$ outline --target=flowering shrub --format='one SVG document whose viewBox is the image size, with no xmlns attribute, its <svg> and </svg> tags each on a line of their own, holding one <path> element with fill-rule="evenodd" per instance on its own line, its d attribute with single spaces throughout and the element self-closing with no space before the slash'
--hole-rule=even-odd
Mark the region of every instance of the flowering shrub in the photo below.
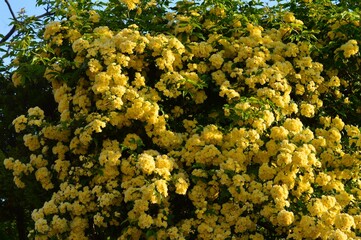
<svg viewBox="0 0 361 240">
<path fill-rule="evenodd" d="M 201 4 L 181 0 L 168 14 L 147 21 L 155 26 L 147 28 L 146 17 L 158 9 L 156 1 L 111 1 L 103 9 L 70 1 L 61 4 L 67 15 L 46 25 L 43 35 L 45 47 L 33 53 L 44 70 L 43 77 L 52 89 L 58 112 L 51 119 L 37 106 L 12 121 L 16 131 L 22 135 L 29 154 L 22 159 L 7 158 L 4 162 L 6 168 L 13 172 L 15 185 L 26 189 L 26 181 L 33 179 L 52 195 L 41 208 L 33 211 L 34 229 L 29 235 L 37 239 L 143 239 L 318 239 L 352 239 L 361 236 L 361 183 L 359 179 L 361 154 L 361 133 L 357 124 L 361 118 L 360 77 L 359 72 L 344 69 L 333 60 L 360 69 L 359 32 L 351 32 L 360 22 L 359 12 L 345 12 L 343 20 L 329 19 L 319 33 L 306 24 L 313 20 L 298 18 L 293 4 L 278 12 L 276 7 L 265 16 L 258 10 L 238 1 L 205 1 Z M 26 64 L 20 55 L 16 62 L 18 69 L 13 75 L 13 84 L 18 87 L 26 87 L 28 79 L 20 66 Z M 308 18 L 315 19 L 315 7 L 322 8 L 316 1 L 297 1 L 298 7 L 308 10 Z M 112 15 L 127 8 L 130 17 L 118 25 Z M 347 107 L 330 105 L 331 101 L 342 102 Z"/>
</svg>

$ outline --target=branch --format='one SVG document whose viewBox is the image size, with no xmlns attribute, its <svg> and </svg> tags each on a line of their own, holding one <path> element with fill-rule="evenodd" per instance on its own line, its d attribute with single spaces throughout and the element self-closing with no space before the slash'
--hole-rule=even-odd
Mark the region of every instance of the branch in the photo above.
<svg viewBox="0 0 361 240">
<path fill-rule="evenodd" d="M 16 26 L 14 25 L 8 33 L 0 40 L 0 44 L 4 43 L 14 34 L 16 30 Z M 54 14 L 53 12 L 44 12 L 46 13 L 33 17 L 36 19 L 40 19 L 46 16 L 50 16 Z M 5 0 L 6 2 L 8 1 L 6 0 Z M 17 21 L 16 18 L 15 20 Z"/>
<path fill-rule="evenodd" d="M 0 44 L 4 43 L 5 42 L 14 34 L 16 30 L 16 26 L 14 25 L 8 33 L 1 39 Z"/>
<path fill-rule="evenodd" d="M 6 3 L 13 18 L 16 22 L 18 21 L 15 15 L 9 2 L 7 1 L 9 0 L 5 0 L 5 4 Z"/>
</svg>

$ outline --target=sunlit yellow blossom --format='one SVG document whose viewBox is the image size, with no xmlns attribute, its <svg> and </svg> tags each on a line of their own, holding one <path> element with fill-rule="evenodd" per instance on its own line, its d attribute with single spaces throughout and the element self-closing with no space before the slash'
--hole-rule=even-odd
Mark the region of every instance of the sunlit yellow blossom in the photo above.
<svg viewBox="0 0 361 240">
<path fill-rule="evenodd" d="M 339 229 L 335 229 L 337 230 L 332 231 L 330 235 L 329 234 L 329 239 L 340 240 L 345 240 L 349 239 L 349 238 L 346 233 L 342 232 L 343 231 Z"/>
<path fill-rule="evenodd" d="M 143 228 L 148 228 L 153 224 L 153 220 L 151 216 L 147 214 L 143 213 L 144 214 L 141 214 L 138 220 L 138 224 L 140 228 L 145 229 Z"/>
<path fill-rule="evenodd" d="M 271 179 L 275 176 L 276 172 L 275 168 L 269 166 L 267 165 L 269 164 L 266 163 L 262 164 L 262 165 L 259 170 L 259 177 L 263 180 L 267 180 Z"/>
<path fill-rule="evenodd" d="M 299 118 L 295 119 L 287 118 L 284 123 L 283 125 L 287 130 L 292 132 L 293 133 L 299 133 L 302 129 L 303 125 Z"/>
<path fill-rule="evenodd" d="M 302 216 L 301 220 L 299 224 L 299 225 L 302 230 L 302 235 L 306 238 L 313 238 L 313 239 L 317 238 L 321 234 L 319 230 L 316 225 L 315 219 L 309 216 Z"/>
<path fill-rule="evenodd" d="M 213 54 L 209 59 L 213 66 L 217 69 L 219 69 L 223 63 L 224 61 L 224 60 L 221 53 L 215 53 L 217 54 Z"/>
<path fill-rule="evenodd" d="M 189 184 L 182 178 L 178 178 L 178 179 L 175 185 L 176 189 L 176 193 L 178 194 L 185 195 L 187 191 Z"/>
<path fill-rule="evenodd" d="M 352 228 L 350 227 L 355 227 L 355 223 L 353 217 L 348 214 L 344 213 L 341 213 L 336 216 L 335 222 L 335 226 L 340 230 L 344 231 L 348 231 Z"/>
<path fill-rule="evenodd" d="M 286 22 L 290 23 L 295 21 L 297 19 L 293 16 L 295 15 L 291 12 L 287 12 L 284 16 L 283 18 L 285 22 Z"/>
<path fill-rule="evenodd" d="M 288 135 L 288 133 L 289 133 L 287 129 L 283 127 L 273 127 L 271 130 L 270 138 L 274 139 L 275 140 L 280 140 L 287 139 Z"/>
<path fill-rule="evenodd" d="M 261 37 L 262 31 L 263 30 L 262 27 L 256 26 L 253 25 L 249 23 L 248 25 L 247 23 L 247 29 L 250 33 L 251 37 Z"/>
<path fill-rule="evenodd" d="M 277 217 L 277 221 L 280 226 L 288 226 L 292 224 L 294 220 L 294 216 L 293 212 L 290 212 L 285 210 L 281 210 L 278 214 Z"/>
<path fill-rule="evenodd" d="M 95 11 L 94 10 L 90 10 L 92 11 L 89 11 L 89 19 L 90 21 L 95 23 L 99 22 L 100 18 L 99 14 Z"/>
<path fill-rule="evenodd" d="M 88 41 L 82 38 L 78 38 L 80 39 L 75 40 L 72 45 L 72 48 L 74 52 L 80 52 L 85 49 L 87 49 L 90 45 Z"/>
<path fill-rule="evenodd" d="M 345 52 L 343 52 L 344 57 L 348 58 L 352 56 L 353 55 L 357 54 L 359 50 L 358 44 L 356 40 L 349 40 L 348 42 L 342 45 L 339 49 Z"/>
<path fill-rule="evenodd" d="M 158 192 L 165 197 L 169 196 L 168 195 L 168 189 L 167 182 L 164 180 L 156 180 L 155 182 L 155 186 Z"/>
<path fill-rule="evenodd" d="M 314 216 L 318 216 L 322 215 L 326 210 L 327 212 L 327 208 L 323 205 L 322 200 L 318 199 L 314 199 L 314 200 L 310 202 L 307 204 L 307 208 L 311 215 Z"/>
<path fill-rule="evenodd" d="M 321 200 L 323 205 L 329 209 L 333 208 L 335 206 L 336 202 L 336 201 L 335 197 L 331 196 L 322 196 Z"/>
<path fill-rule="evenodd" d="M 48 39 L 53 35 L 56 33 L 58 33 L 61 29 L 61 23 L 56 21 L 52 22 L 50 22 L 50 23 L 46 25 L 44 35 L 44 39 Z"/>
<path fill-rule="evenodd" d="M 150 155 L 144 153 L 140 155 L 138 159 L 138 163 L 141 170 L 146 174 L 152 174 L 155 169 L 155 163 L 154 158 Z"/>
</svg>

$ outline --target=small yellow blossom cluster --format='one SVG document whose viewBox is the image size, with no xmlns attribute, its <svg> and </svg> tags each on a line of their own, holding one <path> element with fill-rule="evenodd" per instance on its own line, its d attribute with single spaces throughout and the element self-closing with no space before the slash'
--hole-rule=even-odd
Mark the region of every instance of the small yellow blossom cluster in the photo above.
<svg viewBox="0 0 361 240">
<path fill-rule="evenodd" d="M 174 193 L 181 195 L 185 195 L 189 186 L 189 180 L 186 174 L 176 169 L 178 168 L 173 158 L 161 154 L 154 150 L 147 150 L 135 157 L 132 156 L 127 159 L 122 159 L 121 170 L 123 176 L 121 186 L 124 192 L 124 200 L 125 204 L 132 206 L 131 210 L 127 214 L 129 221 L 133 222 L 141 229 L 145 229 L 153 227 L 160 228 L 168 228 L 168 215 L 171 214 L 171 205 L 169 201 L 169 196 Z M 156 211 L 152 210 L 156 206 Z"/>
<path fill-rule="evenodd" d="M 353 55 L 357 54 L 359 51 L 359 49 L 358 44 L 356 40 L 352 39 L 353 40 L 350 40 L 344 44 L 338 49 L 341 51 L 343 51 L 343 54 L 345 58 L 349 58 Z"/>
<path fill-rule="evenodd" d="M 331 17 L 333 18 L 328 19 L 328 26 L 329 31 L 328 31 L 327 35 L 330 39 L 331 40 L 335 41 L 336 40 L 342 40 L 344 41 L 348 39 L 347 34 L 348 33 L 343 30 L 347 27 L 351 28 L 357 28 L 361 25 L 359 20 L 355 20 L 353 16 L 351 14 L 347 14 L 341 19 L 336 16 Z"/>
<path fill-rule="evenodd" d="M 34 168 L 29 163 L 25 164 L 18 160 L 16 160 L 12 158 L 8 158 L 4 160 L 4 164 L 5 168 L 12 171 L 13 173 L 14 178 L 14 182 L 18 188 L 23 188 L 26 186 L 24 182 L 20 178 L 24 175 L 28 175 L 34 171 Z"/>
<path fill-rule="evenodd" d="M 81 26 L 74 24 L 76 16 L 66 21 L 49 23 L 46 27 L 44 37 L 55 50 L 53 58 L 63 58 L 62 46 L 73 52 L 72 69 L 59 62 L 48 63 L 44 76 L 52 89 L 59 116 L 56 121 L 49 122 L 40 108 L 29 109 L 27 116 L 21 115 L 13 121 L 16 132 L 21 133 L 30 156 L 27 163 L 9 158 L 4 161 L 6 168 L 13 171 L 15 184 L 24 188 L 21 178 L 34 173 L 36 179 L 46 191 L 53 191 L 53 196 L 32 214 L 35 238 L 89 239 L 92 231 L 101 232 L 108 228 L 114 228 L 118 239 L 144 239 L 151 234 L 156 239 L 269 239 L 270 235 L 297 239 L 353 239 L 361 231 L 360 188 L 361 133 L 358 127 L 344 122 L 340 116 L 327 116 L 323 114 L 323 96 L 338 89 L 344 83 L 336 71 L 323 69 L 323 65 L 312 58 L 310 44 L 306 41 L 286 42 L 285 37 L 290 32 L 289 25 L 303 26 L 290 11 L 283 16 L 284 27 L 266 28 L 250 23 L 227 22 L 237 28 L 230 37 L 217 33 L 217 24 L 228 15 L 221 6 L 212 6 L 209 16 L 217 16 L 220 20 L 209 18 L 201 20 L 196 10 L 189 11 L 190 16 L 180 14 L 174 18 L 169 30 L 174 36 L 143 32 L 134 24 L 118 31 L 105 26 L 99 26 L 81 35 Z M 196 28 L 180 24 L 198 19 L 203 33 L 207 34 L 205 40 L 190 35 Z M 351 40 L 340 48 L 348 58 L 358 52 L 356 40 Z M 90 11 L 89 16 L 93 23 L 100 21 L 97 13 Z M 123 1 L 131 11 L 139 1 Z M 76 72 L 74 78 L 66 77 L 69 73 Z M 317 128 L 308 122 L 317 122 Z"/>
<path fill-rule="evenodd" d="M 12 76 L 12 82 L 15 87 L 20 86 L 22 83 L 22 78 L 21 74 L 20 74 L 17 72 L 15 72 Z"/>
<path fill-rule="evenodd" d="M 135 9 L 137 5 L 138 5 L 140 1 L 138 0 L 120 0 L 120 2 L 125 3 L 129 10 L 131 10 Z"/>
</svg>

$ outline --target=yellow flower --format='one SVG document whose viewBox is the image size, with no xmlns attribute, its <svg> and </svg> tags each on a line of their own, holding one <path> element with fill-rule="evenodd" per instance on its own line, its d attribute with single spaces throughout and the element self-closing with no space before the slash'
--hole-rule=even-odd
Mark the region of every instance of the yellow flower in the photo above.
<svg viewBox="0 0 361 240">
<path fill-rule="evenodd" d="M 104 72 L 100 72 L 95 76 L 95 80 L 93 86 L 92 85 L 92 89 L 96 94 L 100 93 L 104 93 L 109 90 L 109 85 L 111 78 L 112 77 L 108 75 Z"/>
<path fill-rule="evenodd" d="M 21 76 L 18 72 L 14 72 L 12 76 L 12 81 L 14 86 L 16 87 L 21 85 L 22 83 L 22 74 Z"/>
<path fill-rule="evenodd" d="M 288 153 L 281 153 L 277 155 L 277 165 L 279 166 L 283 166 L 291 163 L 292 161 L 292 154 Z"/>
<path fill-rule="evenodd" d="M 315 112 L 315 106 L 310 104 L 304 103 L 302 103 L 300 109 L 301 107 L 301 111 L 300 111 L 302 115 L 306 117 L 311 118 L 314 116 Z"/>
<path fill-rule="evenodd" d="M 119 165 L 120 163 L 121 152 L 120 150 L 118 141 L 116 140 L 110 141 L 112 140 L 104 140 L 103 144 L 103 148 L 100 154 L 99 158 L 99 162 L 102 166 L 107 165 L 112 166 Z"/>
<path fill-rule="evenodd" d="M 204 128 L 202 133 L 201 136 L 205 141 L 206 143 L 215 144 L 219 144 L 222 142 L 223 136 L 222 132 L 220 130 L 219 131 L 217 126 L 212 124 L 213 125 L 208 125 L 205 127 Z"/>
<path fill-rule="evenodd" d="M 274 140 L 283 140 L 288 138 L 288 133 L 289 133 L 287 129 L 282 126 L 280 127 L 273 127 L 271 130 L 270 138 Z"/>
<path fill-rule="evenodd" d="M 327 138 L 325 139 L 331 143 L 337 143 L 341 141 L 342 136 L 340 132 L 337 128 L 333 127 L 328 131 Z"/>
<path fill-rule="evenodd" d="M 27 134 L 23 136 L 24 144 L 24 145 L 28 147 L 30 151 L 34 151 L 40 148 L 41 147 L 40 142 L 38 138 L 38 136 L 30 134 Z"/>
<path fill-rule="evenodd" d="M 318 199 L 314 199 L 309 203 L 307 204 L 307 208 L 311 215 L 312 216 L 321 216 L 326 210 L 327 212 L 327 208 L 323 205 L 322 200 Z"/>
<path fill-rule="evenodd" d="M 14 159 L 12 158 L 5 158 L 3 163 L 6 169 L 13 169 L 14 165 Z"/>
<path fill-rule="evenodd" d="M 330 87 L 339 87 L 340 85 L 340 79 L 336 76 L 335 76 L 331 77 L 331 78 L 327 85 Z"/>
<path fill-rule="evenodd" d="M 123 142 L 123 145 L 127 147 L 131 150 L 133 151 L 137 149 L 138 148 L 138 144 L 142 144 L 142 140 L 141 139 L 138 135 L 134 134 L 127 134 Z"/>
<path fill-rule="evenodd" d="M 156 168 L 162 169 L 163 168 L 169 170 L 167 171 L 172 171 L 174 166 L 174 164 L 173 160 L 166 155 L 158 155 L 155 160 Z"/>
<path fill-rule="evenodd" d="M 13 178 L 15 185 L 19 188 L 25 188 L 25 182 L 24 184 L 18 176 L 14 176 L 14 180 Z"/>
<path fill-rule="evenodd" d="M 100 62 L 96 59 L 93 58 L 89 60 L 88 64 L 88 68 L 91 73 L 95 74 L 103 70 L 103 67 Z"/>
<path fill-rule="evenodd" d="M 239 217 L 237 222 L 235 226 L 235 232 L 238 233 L 243 233 L 247 231 L 253 231 L 251 230 L 255 229 L 256 225 L 250 218 L 249 216 L 245 217 Z"/>
<path fill-rule="evenodd" d="M 292 132 L 293 133 L 298 133 L 302 130 L 303 126 L 302 122 L 298 118 L 294 119 L 290 118 L 287 118 L 284 123 L 283 125 L 287 130 Z"/>
<path fill-rule="evenodd" d="M 67 221 L 65 218 L 60 218 L 59 216 L 55 215 L 54 215 L 52 219 L 51 226 L 52 229 L 51 229 L 53 233 L 57 234 L 62 233 L 68 230 L 68 226 Z"/>
<path fill-rule="evenodd" d="M 216 53 L 212 55 L 209 59 L 209 60 L 216 69 L 222 68 L 221 67 L 224 61 L 222 54 L 223 53 Z"/>
<path fill-rule="evenodd" d="M 337 202 L 335 197 L 333 196 L 327 196 L 324 195 L 321 197 L 321 201 L 324 206 L 328 209 L 329 209 L 333 208 L 336 204 L 336 202 Z"/>
<path fill-rule="evenodd" d="M 315 182 L 319 185 L 322 186 L 326 186 L 331 179 L 331 176 L 330 176 L 325 173 L 322 172 L 320 173 L 316 176 Z"/>
<path fill-rule="evenodd" d="M 263 163 L 259 169 L 259 178 L 263 180 L 268 180 L 272 179 L 275 175 L 276 173 L 276 169 L 273 167 L 268 166 L 268 164 L 267 163 Z"/>
<path fill-rule="evenodd" d="M 315 218 L 308 216 L 304 216 L 306 215 L 302 216 L 299 226 L 302 230 L 301 229 L 303 237 L 304 238 L 308 238 L 315 239 L 319 237 L 321 233 L 320 232 L 316 225 Z"/>
<path fill-rule="evenodd" d="M 51 174 L 47 168 L 45 167 L 40 167 L 35 173 L 36 180 L 41 183 L 43 188 L 47 190 L 52 189 L 54 187 L 52 183 L 51 182 Z"/>
<path fill-rule="evenodd" d="M 44 37 L 45 40 L 49 39 L 51 36 L 57 33 L 61 30 L 61 23 L 56 21 L 52 22 L 51 22 L 45 26 Z"/>
<path fill-rule="evenodd" d="M 350 238 L 346 235 L 348 234 L 346 234 L 339 229 L 335 229 L 337 230 L 332 231 L 330 235 L 329 234 L 328 239 L 337 240 L 346 240 Z"/>
<path fill-rule="evenodd" d="M 120 0 L 120 2 L 122 2 L 126 4 L 129 10 L 131 10 L 135 9 L 138 4 L 139 4 L 139 0 Z"/>
<path fill-rule="evenodd" d="M 275 117 L 273 113 L 271 111 L 267 110 L 265 110 L 264 112 L 263 110 L 263 115 L 262 117 L 265 122 L 265 123 L 267 127 L 271 126 L 271 124 L 275 121 Z M 290 129 L 285 128 L 288 130 Z"/>
<path fill-rule="evenodd" d="M 341 118 L 340 119 L 338 115 L 337 117 L 336 117 L 333 119 L 332 120 L 331 126 L 337 128 L 340 132 L 344 127 L 345 125 Z"/>
<path fill-rule="evenodd" d="M 340 230 L 343 231 L 350 231 L 352 227 L 356 227 L 355 226 L 354 218 L 350 215 L 345 213 L 341 213 L 337 215 L 336 216 L 335 223 L 335 227 Z"/>
<path fill-rule="evenodd" d="M 168 195 L 168 189 L 167 182 L 165 180 L 161 179 L 162 180 L 157 180 L 154 182 L 155 184 L 156 189 L 159 193 L 165 197 L 169 196 Z"/>
<path fill-rule="evenodd" d="M 176 183 L 175 185 L 176 189 L 176 193 L 181 195 L 185 195 L 187 191 L 189 185 L 185 179 L 181 177 L 179 178 L 178 178 Z"/>
<path fill-rule="evenodd" d="M 294 138 L 293 139 L 294 142 L 302 142 L 307 143 L 313 140 L 314 138 L 314 134 L 311 130 L 307 128 L 307 129 L 302 130 L 300 133 L 296 134 Z"/>
<path fill-rule="evenodd" d="M 72 47 L 73 51 L 76 53 L 80 52 L 85 49 L 89 48 L 90 44 L 88 41 L 81 38 L 79 38 L 73 42 Z"/>
<path fill-rule="evenodd" d="M 18 133 L 25 129 L 26 128 L 26 124 L 28 120 L 25 116 L 26 115 L 20 115 L 20 116 L 13 120 L 12 124 L 14 125 L 15 129 L 16 132 Z"/>
<path fill-rule="evenodd" d="M 272 185 L 271 193 L 270 191 L 272 197 L 273 197 L 274 200 L 281 199 L 287 199 L 289 193 L 286 185 L 274 185 L 273 187 Z"/>
<path fill-rule="evenodd" d="M 339 204 L 343 207 L 347 206 L 349 204 L 354 201 L 354 197 L 353 195 L 348 193 L 344 190 L 343 189 L 344 187 L 342 183 L 341 182 L 337 182 L 342 185 L 339 187 L 343 188 L 339 190 L 341 192 L 335 196 L 338 203 Z"/>
<path fill-rule="evenodd" d="M 288 23 L 294 22 L 296 19 L 293 13 L 291 12 L 287 12 L 283 17 L 284 21 Z"/>
<path fill-rule="evenodd" d="M 44 218 L 44 214 L 42 210 L 40 209 L 34 209 L 32 213 L 31 214 L 32 220 L 36 221 L 35 222 L 40 219 Z"/>
<path fill-rule="evenodd" d="M 50 215 L 58 212 L 58 209 L 54 202 L 54 200 L 50 200 L 50 201 L 45 202 L 42 209 L 45 215 Z"/>
<path fill-rule="evenodd" d="M 87 219 L 76 216 L 70 224 L 71 232 L 69 238 L 70 239 L 81 239 L 83 240 L 88 239 L 84 236 L 84 232 L 86 228 L 87 228 L 89 224 Z"/>
<path fill-rule="evenodd" d="M 309 163 L 308 160 L 309 156 L 311 152 L 309 149 L 301 147 L 302 148 L 300 148 L 294 152 L 292 158 L 292 162 L 296 165 L 300 166 L 301 167 L 307 167 Z"/>
<path fill-rule="evenodd" d="M 153 224 L 153 218 L 149 215 L 145 213 L 142 213 L 138 219 L 138 226 L 143 229 L 148 228 Z"/>
<path fill-rule="evenodd" d="M 94 23 L 95 23 L 99 22 L 100 18 L 99 14 L 95 11 L 94 10 L 90 10 L 89 13 L 89 20 Z"/>
<path fill-rule="evenodd" d="M 49 230 L 49 226 L 46 219 L 42 218 L 38 219 L 35 223 L 35 230 L 39 232 L 40 233 L 45 233 Z"/>
<path fill-rule="evenodd" d="M 198 43 L 195 43 L 192 45 L 190 47 L 192 54 L 194 54 L 195 57 L 199 57 L 208 58 L 210 54 L 213 50 L 213 49 L 212 45 L 206 42 L 202 42 Z"/>
<path fill-rule="evenodd" d="M 226 80 L 226 76 L 223 71 L 219 70 L 218 70 L 214 72 L 213 71 L 211 75 L 213 80 L 215 81 L 217 85 L 221 86 Z"/>
<path fill-rule="evenodd" d="M 248 23 L 247 25 L 247 29 L 250 33 L 250 36 L 256 38 L 260 38 L 262 35 L 262 29 L 263 31 L 262 27 L 251 25 L 253 24 Z"/>
<path fill-rule="evenodd" d="M 348 58 L 352 56 L 353 55 L 357 54 L 359 51 L 359 49 L 358 44 L 356 40 L 349 40 L 348 42 L 342 45 L 339 49 L 340 50 L 344 51 L 344 57 Z"/>
<path fill-rule="evenodd" d="M 294 220 L 294 216 L 293 212 L 290 212 L 285 210 L 281 210 L 278 214 L 277 217 L 277 221 L 280 226 L 288 226 L 292 224 Z"/>
<path fill-rule="evenodd" d="M 146 175 L 152 174 L 155 169 L 155 163 L 154 159 L 151 155 L 144 153 L 142 154 L 140 154 L 138 158 L 138 165 L 140 169 L 141 169 L 143 173 L 148 174 Z"/>
</svg>

